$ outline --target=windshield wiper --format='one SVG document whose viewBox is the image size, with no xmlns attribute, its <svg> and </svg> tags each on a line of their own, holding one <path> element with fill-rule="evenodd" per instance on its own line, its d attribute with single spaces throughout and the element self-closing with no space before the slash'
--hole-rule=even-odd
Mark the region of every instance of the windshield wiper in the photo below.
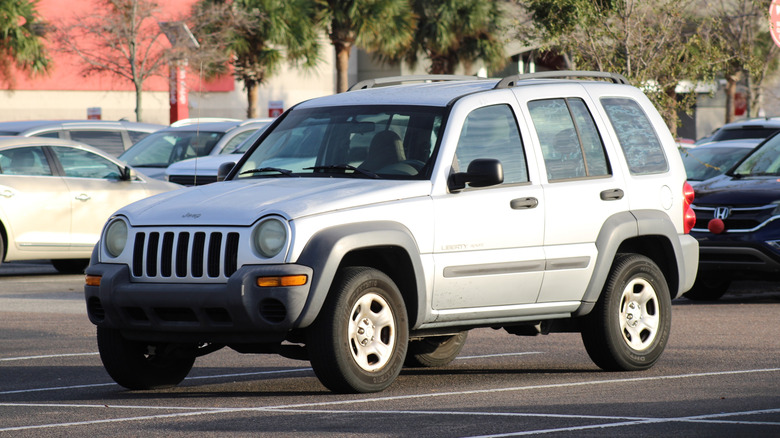
<svg viewBox="0 0 780 438">
<path fill-rule="evenodd" d="M 277 172 L 286 176 L 293 176 L 293 172 L 287 169 L 278 168 L 272 167 L 262 167 L 241 172 L 240 175 L 252 173 L 267 172 Z"/>
<path fill-rule="evenodd" d="M 339 165 L 333 165 L 319 166 L 315 166 L 304 168 L 304 170 L 351 170 L 362 174 L 371 178 L 379 178 L 378 174 L 347 164 L 343 164 Z"/>
</svg>

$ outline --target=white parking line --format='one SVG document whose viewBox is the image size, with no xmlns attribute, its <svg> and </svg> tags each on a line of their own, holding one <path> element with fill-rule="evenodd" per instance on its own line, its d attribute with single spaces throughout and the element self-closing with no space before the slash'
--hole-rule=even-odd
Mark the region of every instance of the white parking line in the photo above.
<svg viewBox="0 0 780 438">
<path fill-rule="evenodd" d="M 719 424 L 740 425 L 753 425 L 780 426 L 780 422 L 751 421 L 737 420 L 726 420 L 714 419 L 719 417 L 730 416 L 755 415 L 761 414 L 780 413 L 780 409 L 768 409 L 766 410 L 746 411 L 687 417 L 655 418 L 647 418 L 643 420 L 580 426 L 550 429 L 516 432 L 499 434 L 472 436 L 467 438 L 497 438 L 565 432 L 569 432 L 607 428 L 647 424 L 652 424 L 678 422 L 711 423 Z M 591 417 L 582 416 L 586 419 Z"/>
<path fill-rule="evenodd" d="M 0 358 L 0 362 L 11 361 L 31 360 L 67 357 L 90 356 L 99 355 L 99 352 L 91 352 L 89 353 L 80 353 L 64 354 L 48 355 L 28 356 L 16 357 L 4 358 Z"/>
<path fill-rule="evenodd" d="M 227 378 L 274 374 L 295 373 L 305 371 L 312 371 L 310 367 L 305 368 L 289 369 L 256 372 L 238 373 L 219 375 L 191 376 L 184 380 L 197 380 Z M 81 389 L 93 387 L 101 387 L 114 385 L 114 383 L 101 383 L 97 384 L 91 384 L 37 388 L 33 388 L 14 390 L 0 391 L 0 395 L 40 392 L 75 389 Z M 63 357 L 82 356 L 99 355 L 98 351 L 90 353 L 82 353 L 51 355 L 30 356 L 7 358 L 0 359 L 0 361 L 13 361 L 56 358 Z M 501 356 L 514 356 L 534 354 L 540 354 L 543 352 L 524 352 L 522 353 L 510 353 L 485 355 L 465 356 L 455 358 L 464 360 L 470 359 L 500 357 Z"/>
<path fill-rule="evenodd" d="M 311 371 L 311 368 L 300 368 L 294 369 L 275 370 L 255 372 L 239 373 L 217 375 L 195 376 L 188 377 L 184 380 L 220 379 L 218 378 L 233 378 L 237 377 L 288 373 L 293 373 L 305 371 Z M 98 383 L 96 384 L 91 384 L 64 386 L 39 388 L 33 388 L 14 390 L 0 391 L 0 395 L 28 393 L 61 390 L 80 389 L 98 387 L 111 386 L 115 386 L 115 383 Z"/>
<path fill-rule="evenodd" d="M 379 397 L 362 399 L 241 408 L 225 408 L 211 407 L 189 412 L 95 420 L 79 422 L 57 423 L 0 428 L 0 432 L 77 426 L 173 418 L 243 412 L 274 411 L 304 411 L 331 412 L 331 410 L 311 409 L 316 407 L 339 406 L 390 401 L 420 399 L 438 397 L 448 397 L 501 392 L 513 392 L 555 388 L 566 388 L 683 379 L 745 374 L 780 372 L 780 368 L 759 369 L 713 372 L 665 376 L 642 377 L 623 379 L 613 379 L 515 387 L 497 388 L 475 390 Z M 764 424 L 772 426 L 780 425 L 774 422 L 752 422 L 721 420 L 726 416 L 765 414 L 780 412 L 780 408 L 770 410 L 723 413 L 690 417 L 656 418 L 633 419 L 622 417 L 613 418 L 623 420 L 616 423 L 578 426 L 567 428 L 527 431 L 496 435 L 489 435 L 489 437 L 514 436 L 543 433 L 585 430 L 589 429 L 664 422 L 710 422 L 734 424 Z M 353 415 L 365 413 L 365 410 L 335 410 L 335 412 Z M 23 407 L 26 403 L 2 403 L 0 406 L 9 407 Z M 403 414 L 427 411 L 388 411 Z M 171 410 L 171 407 L 150 407 L 150 409 Z M 584 419 L 596 419 L 599 417 L 587 416 L 579 416 Z M 60 403 L 52 406 L 61 408 L 68 405 Z M 69 405 L 77 408 L 81 405 Z M 437 416 L 444 412 L 435 412 Z"/>
</svg>

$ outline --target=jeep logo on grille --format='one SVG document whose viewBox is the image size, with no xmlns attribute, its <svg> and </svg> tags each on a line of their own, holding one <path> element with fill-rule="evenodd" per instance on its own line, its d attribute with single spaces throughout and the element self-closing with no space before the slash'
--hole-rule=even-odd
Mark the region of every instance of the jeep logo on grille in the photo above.
<svg viewBox="0 0 780 438">
<path fill-rule="evenodd" d="M 727 218 L 730 214 L 730 208 L 728 207 L 717 207 L 714 212 L 713 217 L 722 220 Z"/>
</svg>

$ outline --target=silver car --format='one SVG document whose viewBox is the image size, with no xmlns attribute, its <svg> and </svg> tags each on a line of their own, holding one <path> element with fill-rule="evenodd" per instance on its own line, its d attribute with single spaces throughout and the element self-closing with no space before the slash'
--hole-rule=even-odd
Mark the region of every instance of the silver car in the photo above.
<svg viewBox="0 0 780 438">
<path fill-rule="evenodd" d="M 50 259 L 60 272 L 77 272 L 84 269 L 105 222 L 116 210 L 134 201 L 181 187 L 175 184 L 152 179 L 138 173 L 123 163 L 90 146 L 72 141 L 52 138 L 0 137 L 0 253 L 3 261 Z"/>
<path fill-rule="evenodd" d="M 118 157 L 148 176 L 162 180 L 165 179 L 165 169 L 171 164 L 186 159 L 219 154 L 223 151 L 231 151 L 254 132 L 270 123 L 271 119 L 251 119 L 244 121 L 236 121 L 197 123 L 172 126 L 153 133 L 137 143 Z"/>
<path fill-rule="evenodd" d="M 97 148 L 114 157 L 119 155 L 143 138 L 165 126 L 156 124 L 121 121 L 95 120 L 29 120 L 21 121 L 0 122 L 0 136 L 13 136 L 58 138 L 80 142 Z"/>
</svg>

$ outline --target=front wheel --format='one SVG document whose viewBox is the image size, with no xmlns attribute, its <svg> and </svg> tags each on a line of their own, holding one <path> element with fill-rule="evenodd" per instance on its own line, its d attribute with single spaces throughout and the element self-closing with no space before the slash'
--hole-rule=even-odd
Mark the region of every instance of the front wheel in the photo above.
<svg viewBox="0 0 780 438">
<path fill-rule="evenodd" d="M 98 327 L 97 332 L 97 340 L 100 356 L 105 369 L 115 382 L 128 389 L 135 390 L 144 390 L 164 388 L 174 386 L 182 381 L 190 371 L 195 361 L 195 349 L 184 345 L 159 343 L 150 343 L 126 340 L 118 330 Z"/>
<path fill-rule="evenodd" d="M 364 267 L 349 267 L 342 270 L 337 276 L 317 319 L 307 332 L 307 346 L 312 367 L 319 380 L 330 390 L 340 393 L 364 393 L 381 391 L 389 386 L 399 374 L 404 362 L 408 340 L 408 323 L 403 298 L 395 283 L 385 274 L 375 269 Z"/>
<path fill-rule="evenodd" d="M 583 342 L 589 355 L 596 365 L 607 371 L 628 371 L 648 369 L 658 360 L 664 350 L 668 340 L 671 326 L 671 300 L 667 284 L 663 274 L 655 263 L 647 257 L 635 254 L 619 254 L 615 261 L 602 294 L 592 312 L 586 317 L 582 331 Z"/>
</svg>

